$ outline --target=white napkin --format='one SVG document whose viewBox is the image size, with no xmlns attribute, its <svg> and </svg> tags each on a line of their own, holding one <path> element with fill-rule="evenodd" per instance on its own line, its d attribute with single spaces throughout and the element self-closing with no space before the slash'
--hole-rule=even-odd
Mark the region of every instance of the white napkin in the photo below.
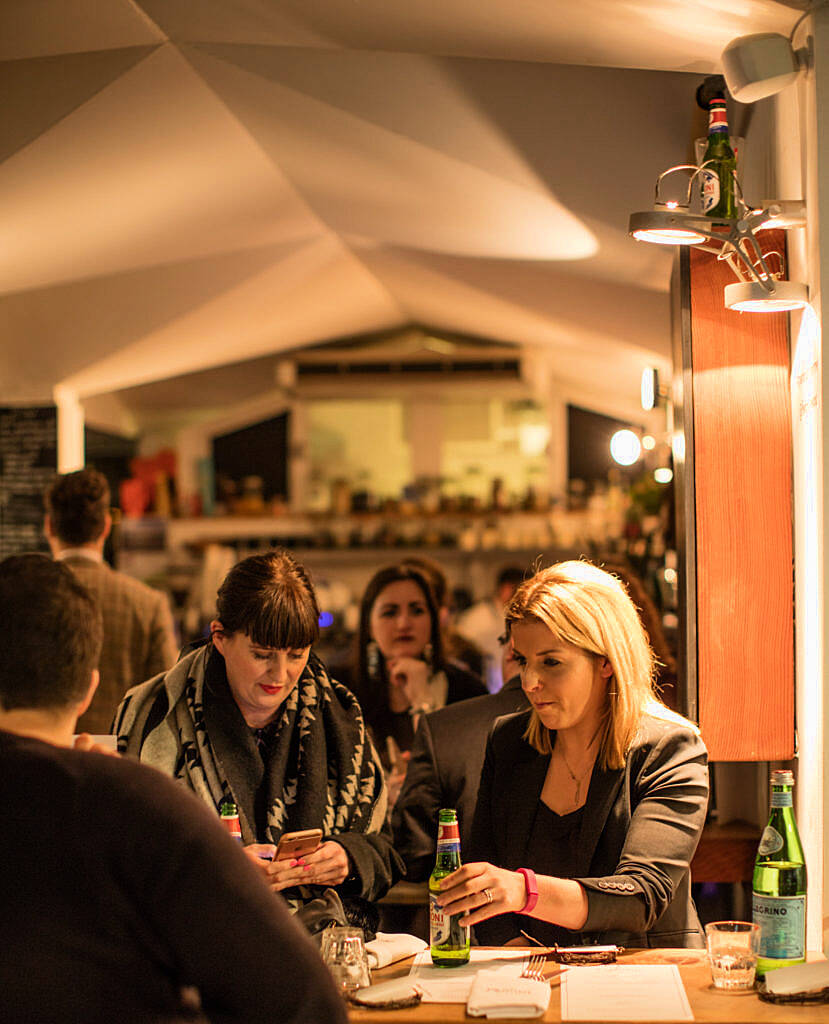
<svg viewBox="0 0 829 1024">
<path fill-rule="evenodd" d="M 388 933 L 378 932 L 375 939 L 366 944 L 369 967 L 373 969 L 381 968 L 390 964 L 428 949 L 428 943 L 417 937 L 404 933 Z"/>
<path fill-rule="evenodd" d="M 780 995 L 788 995 L 807 992 L 824 988 L 829 986 L 829 961 L 819 961 L 778 968 L 767 972 L 765 976 L 765 987 L 768 992 Z"/>
<path fill-rule="evenodd" d="M 507 1018 L 532 1018 L 541 1016 L 546 1012 L 551 996 L 550 982 L 523 978 L 506 977 L 502 972 L 491 970 L 479 972 L 474 980 L 467 1003 L 467 1013 L 471 1016 L 485 1016 L 490 1019 Z"/>
</svg>

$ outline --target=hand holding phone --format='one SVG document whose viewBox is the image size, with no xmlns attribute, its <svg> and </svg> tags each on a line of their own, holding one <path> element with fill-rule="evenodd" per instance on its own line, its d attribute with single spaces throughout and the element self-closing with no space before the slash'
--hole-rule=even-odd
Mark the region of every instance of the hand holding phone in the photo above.
<svg viewBox="0 0 829 1024">
<path fill-rule="evenodd" d="M 321 843 L 323 834 L 322 829 L 317 828 L 284 833 L 278 843 L 273 859 L 280 861 L 284 860 L 297 859 L 318 849 Z"/>
</svg>

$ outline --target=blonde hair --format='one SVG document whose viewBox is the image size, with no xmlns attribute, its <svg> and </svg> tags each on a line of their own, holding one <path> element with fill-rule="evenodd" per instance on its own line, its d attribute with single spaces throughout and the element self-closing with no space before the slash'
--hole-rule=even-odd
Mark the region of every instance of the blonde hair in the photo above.
<svg viewBox="0 0 829 1024">
<path fill-rule="evenodd" d="M 556 637 L 589 653 L 607 659 L 613 672 L 608 682 L 608 698 L 601 727 L 597 760 L 602 770 L 622 768 L 643 714 L 647 713 L 689 724 L 662 704 L 655 691 L 655 659 L 635 606 L 624 586 L 618 578 L 584 560 L 559 563 L 539 572 L 518 588 L 504 614 L 509 631 L 516 622 L 535 620 L 546 626 Z M 553 748 L 552 735 L 533 709 L 525 738 L 539 753 L 550 754 Z"/>
</svg>

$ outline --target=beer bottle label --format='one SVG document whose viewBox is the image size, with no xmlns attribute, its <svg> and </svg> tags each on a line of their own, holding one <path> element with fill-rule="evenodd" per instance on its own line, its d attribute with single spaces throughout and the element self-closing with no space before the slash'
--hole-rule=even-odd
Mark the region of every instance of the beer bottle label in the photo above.
<svg viewBox="0 0 829 1024">
<path fill-rule="evenodd" d="M 791 790 L 785 791 L 776 791 L 772 790 L 770 801 L 770 805 L 772 808 L 777 807 L 789 807 L 793 806 L 793 795 Z"/>
<path fill-rule="evenodd" d="M 430 894 L 430 943 L 432 947 L 445 945 L 449 943 L 451 938 L 451 917 L 438 903 L 435 895 Z"/>
<path fill-rule="evenodd" d="M 753 893 L 752 898 L 752 920 L 760 925 L 759 957 L 763 958 L 789 960 L 802 959 L 805 955 L 805 929 L 806 895 L 787 897 L 769 896 Z"/>
<path fill-rule="evenodd" d="M 767 856 L 775 853 L 782 849 L 784 845 L 784 839 L 776 829 L 772 825 L 767 825 L 763 833 L 758 849 L 759 856 Z"/>
<path fill-rule="evenodd" d="M 719 175 L 714 170 L 702 170 L 701 175 L 703 180 L 702 195 L 702 204 L 703 212 L 706 213 L 716 207 L 720 200 L 721 193 Z"/>
<path fill-rule="evenodd" d="M 451 823 L 440 822 L 438 829 L 437 846 L 438 852 L 444 852 L 455 851 L 460 854 L 460 836 L 458 823 L 456 821 Z"/>
</svg>

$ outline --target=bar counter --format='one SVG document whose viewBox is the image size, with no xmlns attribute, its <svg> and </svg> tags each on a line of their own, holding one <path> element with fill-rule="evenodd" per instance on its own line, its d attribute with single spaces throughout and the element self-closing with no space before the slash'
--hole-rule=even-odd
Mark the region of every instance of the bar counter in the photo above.
<svg viewBox="0 0 829 1024">
<path fill-rule="evenodd" d="M 659 964 L 677 964 L 695 1020 L 707 1024 L 823 1024 L 829 1024 L 829 1004 L 812 1005 L 774 1004 L 763 1002 L 755 992 L 731 993 L 714 989 L 704 950 L 671 949 L 631 950 L 620 956 L 618 963 Z M 456 1022 L 487 1021 L 484 1017 L 467 1017 L 465 1004 L 422 1003 L 417 1007 L 399 1010 L 349 1008 L 349 1020 L 357 1024 L 447 1024 Z M 557 965 L 549 963 L 546 971 L 552 977 L 552 996 L 546 1015 L 532 1019 L 537 1021 L 560 1022 L 560 985 Z M 371 973 L 374 983 L 408 974 L 412 962 L 410 958 Z M 613 1008 L 609 1006 L 606 1015 L 594 1024 L 614 1024 Z M 808 959 L 820 959 L 822 954 L 816 954 Z M 601 970 L 601 966 L 584 969 Z"/>
</svg>

